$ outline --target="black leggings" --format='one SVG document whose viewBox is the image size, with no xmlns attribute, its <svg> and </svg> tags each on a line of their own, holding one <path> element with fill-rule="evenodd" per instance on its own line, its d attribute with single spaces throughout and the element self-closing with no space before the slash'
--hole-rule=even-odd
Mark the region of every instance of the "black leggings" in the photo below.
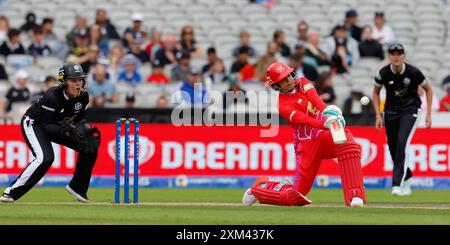
<svg viewBox="0 0 450 245">
<path fill-rule="evenodd" d="M 387 138 L 389 149 L 393 162 L 393 167 L 392 186 L 401 186 L 402 182 L 412 177 L 412 170 L 408 167 L 405 168 L 405 163 L 407 166 L 407 148 L 413 136 L 415 130 L 418 124 L 419 111 L 395 112 L 391 112 L 387 111 L 384 116 Z"/>
</svg>

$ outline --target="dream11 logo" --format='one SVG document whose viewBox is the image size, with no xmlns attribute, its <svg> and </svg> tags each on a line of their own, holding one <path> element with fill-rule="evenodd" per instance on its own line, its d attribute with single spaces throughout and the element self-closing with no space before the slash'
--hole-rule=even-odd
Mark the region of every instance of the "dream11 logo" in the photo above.
<svg viewBox="0 0 450 245">
<path fill-rule="evenodd" d="M 258 91 L 252 90 L 248 90 L 244 93 L 243 91 L 227 91 L 223 92 L 215 90 L 209 90 L 203 93 L 203 88 L 202 84 L 195 83 L 194 86 L 193 98 L 186 91 L 177 91 L 171 95 L 171 102 L 177 105 L 172 112 L 171 117 L 172 124 L 177 127 L 184 126 L 224 126 L 247 125 L 255 126 L 259 125 L 265 128 L 260 131 L 260 137 L 273 137 L 277 135 L 279 131 L 279 117 L 277 111 L 277 107 L 278 93 L 274 91 L 269 91 L 266 89 Z M 229 109 L 224 109 L 224 102 L 229 105 Z"/>
<path fill-rule="evenodd" d="M 155 143 L 144 136 L 139 136 L 139 166 L 146 162 L 152 158 L 155 152 Z M 134 136 L 135 135 L 131 134 L 129 140 L 129 157 L 130 169 L 131 169 L 130 173 L 133 173 L 134 169 L 134 158 L 135 154 L 134 145 Z M 116 158 L 116 149 L 115 140 L 111 140 L 108 144 L 108 153 L 111 158 L 115 160 Z M 121 165 L 124 165 L 125 147 L 125 137 L 121 135 L 120 142 L 120 150 L 121 154 L 120 155 Z"/>
</svg>

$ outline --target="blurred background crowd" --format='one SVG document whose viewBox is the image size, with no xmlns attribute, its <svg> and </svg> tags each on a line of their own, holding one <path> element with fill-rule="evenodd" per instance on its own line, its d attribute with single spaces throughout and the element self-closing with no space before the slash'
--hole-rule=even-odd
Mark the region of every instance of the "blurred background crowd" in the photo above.
<svg viewBox="0 0 450 245">
<path fill-rule="evenodd" d="M 432 110 L 446 112 L 450 111 L 450 39 L 448 35 L 450 6 L 443 0 L 394 0 L 390 1 L 340 0 L 165 0 L 110 0 L 88 1 L 50 0 L 46 1 L 30 0 L 19 1 L 1 0 L 0 5 L 0 118 L 17 121 L 31 102 L 50 87 L 57 85 L 56 77 L 59 65 L 67 61 L 80 63 L 87 75 L 87 87 L 93 108 L 170 108 L 179 103 L 206 105 L 212 101 L 205 98 L 208 91 L 218 91 L 219 95 L 214 102 L 217 110 L 236 110 L 235 103 L 242 103 L 248 112 L 264 108 L 268 111 L 276 111 L 276 102 L 269 96 L 259 96 L 257 101 L 245 95 L 250 91 L 269 91 L 264 85 L 266 68 L 275 61 L 282 61 L 294 68 L 298 76 L 304 76 L 312 81 L 325 103 L 338 104 L 346 114 L 369 115 L 373 113 L 371 105 L 363 106 L 358 101 L 363 95 L 371 95 L 373 79 L 378 69 L 387 64 L 387 45 L 397 42 L 405 45 L 407 61 L 421 69 L 431 82 L 435 93 Z M 180 90 L 189 96 L 175 96 Z"/>
</svg>

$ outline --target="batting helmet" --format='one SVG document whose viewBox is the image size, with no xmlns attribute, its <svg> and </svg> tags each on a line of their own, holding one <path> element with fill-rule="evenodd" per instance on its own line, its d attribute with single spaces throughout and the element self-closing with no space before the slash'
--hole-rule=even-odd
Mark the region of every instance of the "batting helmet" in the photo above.
<svg viewBox="0 0 450 245">
<path fill-rule="evenodd" d="M 270 85 L 277 83 L 281 81 L 294 71 L 292 68 L 285 64 L 280 62 L 275 62 L 270 65 L 267 69 L 267 83 Z"/>
<path fill-rule="evenodd" d="M 60 86 L 65 89 L 67 88 L 67 83 L 66 79 L 71 78 L 81 78 L 83 81 L 83 89 L 85 86 L 85 80 L 86 76 L 81 66 L 80 65 L 75 63 L 70 62 L 68 63 L 64 63 L 59 69 L 57 79 Z"/>
</svg>

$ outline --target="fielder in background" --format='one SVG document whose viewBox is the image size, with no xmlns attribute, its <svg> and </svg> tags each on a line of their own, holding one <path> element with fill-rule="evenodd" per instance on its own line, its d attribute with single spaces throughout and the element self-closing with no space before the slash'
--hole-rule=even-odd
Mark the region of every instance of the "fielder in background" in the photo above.
<svg viewBox="0 0 450 245">
<path fill-rule="evenodd" d="M 408 161 L 407 148 L 419 123 L 420 117 L 421 100 L 418 91 L 419 85 L 426 91 L 427 103 L 427 108 L 425 120 L 426 127 L 432 127 L 431 110 L 433 93 L 430 84 L 421 71 L 412 65 L 405 63 L 405 51 L 403 45 L 397 43 L 389 46 L 388 51 L 389 64 L 379 70 L 375 78 L 375 85 L 373 91 L 373 104 L 376 116 L 376 127 L 379 131 L 383 126 L 383 118 L 380 111 L 380 92 L 383 85 L 386 90 L 386 99 L 384 117 L 384 121 L 389 149 L 393 163 L 392 190 L 392 195 L 403 196 L 411 195 L 411 182 L 412 172 L 408 165 Z"/>
<path fill-rule="evenodd" d="M 66 187 L 68 192 L 81 202 L 86 203 L 90 202 L 87 196 L 92 170 L 97 158 L 100 141 L 100 133 L 97 128 L 91 128 L 90 124 L 85 120 L 85 113 L 89 100 L 89 96 L 86 90 L 85 74 L 79 64 L 67 63 L 61 66 L 57 77 L 59 85 L 48 89 L 25 113 L 21 121 L 21 130 L 27 144 L 35 158 L 31 161 L 20 175 L 12 183 L 10 187 L 6 188 L 0 199 L 0 201 L 12 203 L 28 192 L 48 171 L 54 160 L 54 154 L 51 142 L 66 146 L 79 152 L 75 171 L 72 179 Z"/>
<path fill-rule="evenodd" d="M 355 142 L 351 133 L 348 129 L 344 129 L 345 121 L 339 108 L 335 106 L 327 106 L 320 98 L 310 81 L 303 77 L 295 77 L 295 73 L 292 68 L 280 62 L 276 62 L 270 65 L 267 70 L 267 80 L 266 85 L 279 92 L 279 112 L 281 116 L 290 122 L 293 129 L 293 136 L 296 158 L 296 172 L 294 184 L 286 184 L 275 181 L 270 181 L 267 177 L 261 176 L 256 181 L 244 194 L 242 201 L 244 205 L 251 205 L 257 201 L 264 204 L 298 206 L 312 204 L 306 196 L 311 189 L 321 163 L 322 159 L 338 158 L 345 201 L 346 205 L 352 207 L 363 207 L 366 201 L 364 189 L 359 145 Z"/>
</svg>

